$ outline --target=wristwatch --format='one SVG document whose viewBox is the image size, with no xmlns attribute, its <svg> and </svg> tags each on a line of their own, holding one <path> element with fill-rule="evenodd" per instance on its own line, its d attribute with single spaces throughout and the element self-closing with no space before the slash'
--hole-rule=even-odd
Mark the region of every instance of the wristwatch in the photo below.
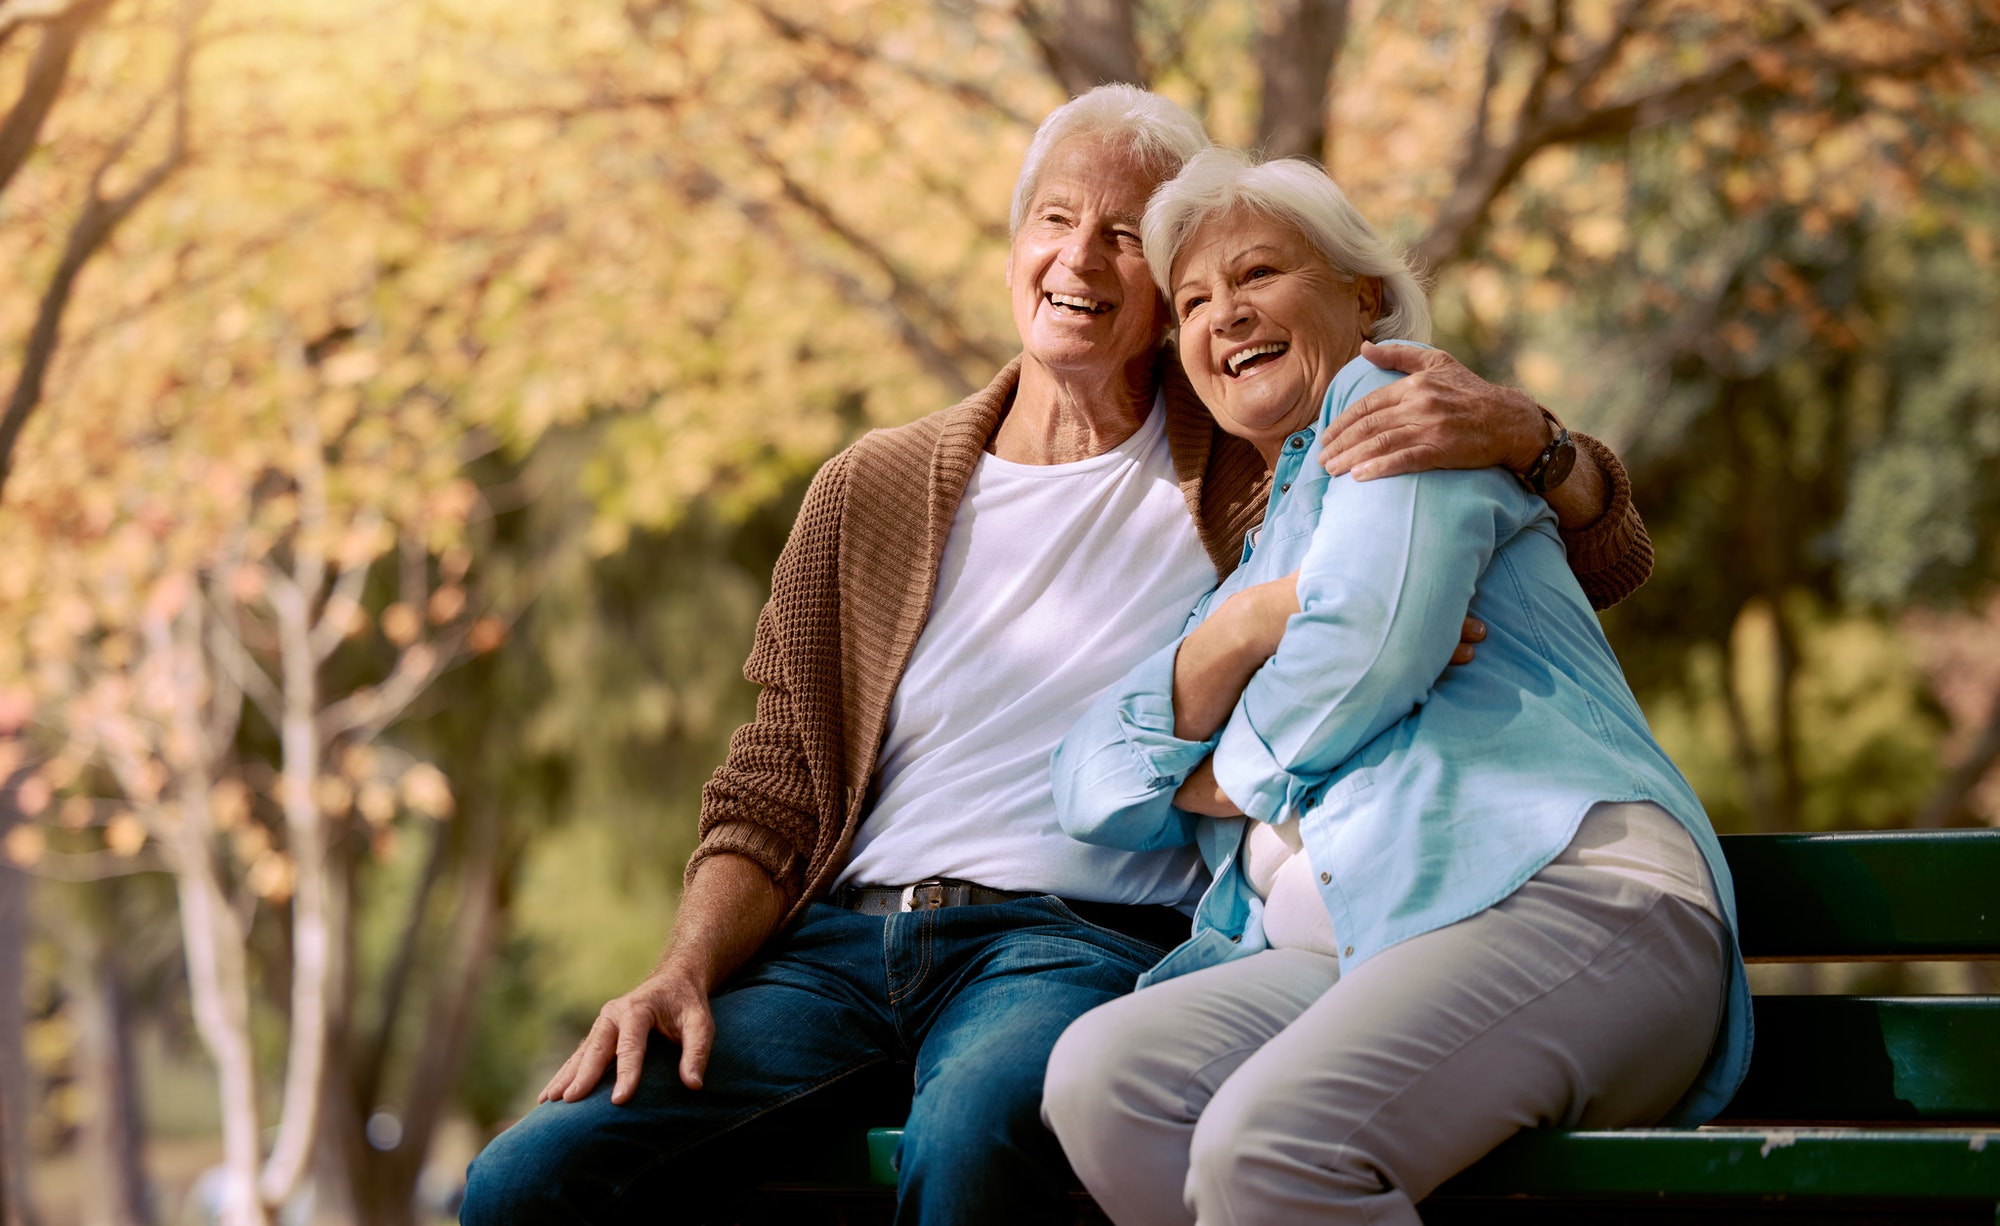
<svg viewBox="0 0 2000 1226">
<path fill-rule="evenodd" d="M 1521 478 L 1536 494 L 1545 494 L 1557 487 L 1571 474 L 1576 458 L 1576 449 L 1566 428 L 1549 410 L 1538 405 L 1543 416 L 1553 428 L 1555 434 Z"/>
</svg>

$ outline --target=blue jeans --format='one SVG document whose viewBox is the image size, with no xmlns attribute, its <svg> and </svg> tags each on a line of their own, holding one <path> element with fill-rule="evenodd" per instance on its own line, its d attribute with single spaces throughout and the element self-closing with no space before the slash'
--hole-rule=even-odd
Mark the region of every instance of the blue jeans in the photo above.
<svg viewBox="0 0 2000 1226">
<path fill-rule="evenodd" d="M 1009 1223 L 1067 1220 L 1070 1174 L 1057 1142 L 1039 1121 L 1044 1068 L 1057 1037 L 1080 1014 L 1130 991 L 1137 977 L 1165 953 L 1159 946 L 1086 922 L 1053 897 L 871 917 L 818 902 L 712 999 L 717 1036 L 702 1091 L 688 1091 L 677 1078 L 677 1044 L 654 1034 L 637 1091 L 625 1106 L 611 1105 L 609 1072 L 590 1096 L 576 1103 L 546 1102 L 490 1144 L 471 1166 L 461 1220 L 465 1225 L 701 1221 L 712 1198 L 743 1192 L 794 1146 L 820 1150 L 882 1117 L 855 1116 L 867 1088 L 914 1071 L 914 1093 L 899 1162 L 898 1223 Z"/>
</svg>

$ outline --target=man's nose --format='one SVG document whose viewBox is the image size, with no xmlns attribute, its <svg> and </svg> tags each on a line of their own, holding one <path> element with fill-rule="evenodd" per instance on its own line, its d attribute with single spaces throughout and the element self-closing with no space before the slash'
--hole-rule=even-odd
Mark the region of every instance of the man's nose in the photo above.
<svg viewBox="0 0 2000 1226">
<path fill-rule="evenodd" d="M 1076 271 L 1087 271 L 1104 264 L 1104 254 L 1097 236 L 1079 228 L 1062 247 L 1060 255 L 1065 266 Z"/>
</svg>

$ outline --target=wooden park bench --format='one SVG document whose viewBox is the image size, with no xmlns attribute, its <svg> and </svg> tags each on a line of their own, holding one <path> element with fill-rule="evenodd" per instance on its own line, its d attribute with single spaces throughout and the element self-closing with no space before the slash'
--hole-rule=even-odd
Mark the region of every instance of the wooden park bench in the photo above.
<svg viewBox="0 0 2000 1226">
<path fill-rule="evenodd" d="M 1858 1226 L 1907 1222 L 2000 1223 L 2000 996 L 1759 995 L 1755 999 L 1755 1047 L 1748 1079 L 1721 1119 L 1704 1128 L 1525 1132 L 1441 1188 L 1421 1206 L 1427 1223 L 1520 1223 L 1549 1221 L 1729 1223 L 1823 1221 Z M 1722 840 L 1735 880 L 1744 954 L 1751 963 L 2000 959 L 2000 830 L 1727 836 Z M 748 1209 L 746 1221 L 887 1222 L 900 1128 L 869 1128 L 863 1160 L 858 1129 L 829 1148 L 808 1177 L 767 1185 Z M 1103 1220 L 1079 1189 L 1079 1221 Z"/>
</svg>

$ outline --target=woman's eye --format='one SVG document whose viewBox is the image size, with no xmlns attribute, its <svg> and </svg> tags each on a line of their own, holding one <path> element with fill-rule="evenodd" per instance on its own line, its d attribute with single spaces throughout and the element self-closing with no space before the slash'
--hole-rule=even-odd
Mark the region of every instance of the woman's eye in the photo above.
<svg viewBox="0 0 2000 1226">
<path fill-rule="evenodd" d="M 1245 277 L 1246 280 L 1255 280 L 1274 275 L 1274 270 L 1267 267 L 1260 266 L 1249 270 Z"/>
<path fill-rule="evenodd" d="M 1192 297 L 1183 301 L 1179 311 L 1179 318 L 1185 320 L 1198 308 L 1206 303 L 1207 299 L 1200 297 Z"/>
</svg>

